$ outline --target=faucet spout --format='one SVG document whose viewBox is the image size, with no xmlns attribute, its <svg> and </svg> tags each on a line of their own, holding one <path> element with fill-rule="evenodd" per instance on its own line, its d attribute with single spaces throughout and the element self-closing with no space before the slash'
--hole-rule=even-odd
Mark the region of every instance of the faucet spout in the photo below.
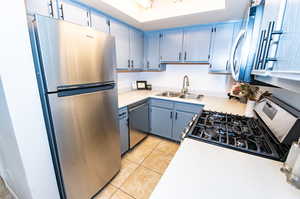
<svg viewBox="0 0 300 199">
<path fill-rule="evenodd" d="M 186 74 L 183 79 L 183 86 L 181 92 L 184 94 L 188 93 L 189 86 L 190 86 L 189 78 Z"/>
</svg>

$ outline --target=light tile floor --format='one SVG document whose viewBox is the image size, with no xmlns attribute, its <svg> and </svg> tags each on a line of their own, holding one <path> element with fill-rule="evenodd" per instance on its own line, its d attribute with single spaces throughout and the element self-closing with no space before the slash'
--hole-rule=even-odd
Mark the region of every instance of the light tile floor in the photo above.
<svg viewBox="0 0 300 199">
<path fill-rule="evenodd" d="M 164 139 L 153 136 L 149 136 L 145 140 L 131 151 L 126 154 L 122 159 L 121 169 L 119 173 L 94 199 L 148 199 L 161 177 L 177 150 L 179 146 L 178 144 Z"/>
</svg>

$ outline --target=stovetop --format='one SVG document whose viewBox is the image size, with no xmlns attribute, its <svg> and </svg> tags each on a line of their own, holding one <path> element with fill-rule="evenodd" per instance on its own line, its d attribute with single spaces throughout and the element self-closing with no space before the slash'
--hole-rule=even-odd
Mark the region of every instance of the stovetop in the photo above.
<svg viewBox="0 0 300 199">
<path fill-rule="evenodd" d="M 256 155 L 276 160 L 283 160 L 282 153 L 278 145 L 269 134 L 266 128 L 261 125 L 258 119 L 249 118 L 236 115 L 215 112 L 209 111 L 203 111 L 197 120 L 188 134 L 188 137 L 203 141 L 209 143 L 213 144 Z"/>
</svg>

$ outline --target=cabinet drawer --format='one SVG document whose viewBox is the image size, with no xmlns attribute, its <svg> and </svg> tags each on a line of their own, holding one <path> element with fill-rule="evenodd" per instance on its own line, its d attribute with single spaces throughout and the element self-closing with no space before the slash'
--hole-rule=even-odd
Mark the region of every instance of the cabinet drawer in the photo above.
<svg viewBox="0 0 300 199">
<path fill-rule="evenodd" d="M 203 106 L 201 105 L 192 104 L 180 103 L 175 103 L 175 110 L 184 111 L 184 112 L 199 113 L 203 108 Z"/>
<path fill-rule="evenodd" d="M 126 107 L 119 109 L 118 113 L 119 119 L 124 118 L 128 118 L 128 112 L 127 107 Z"/>
<path fill-rule="evenodd" d="M 174 106 L 174 102 L 167 101 L 165 100 L 156 99 L 152 99 L 150 100 L 150 104 L 151 106 L 155 106 L 171 109 L 173 109 Z"/>
</svg>

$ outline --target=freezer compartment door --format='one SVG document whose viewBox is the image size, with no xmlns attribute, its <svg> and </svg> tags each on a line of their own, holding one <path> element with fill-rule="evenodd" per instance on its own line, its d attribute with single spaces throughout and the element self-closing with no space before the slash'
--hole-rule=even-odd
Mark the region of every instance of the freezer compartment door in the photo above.
<svg viewBox="0 0 300 199">
<path fill-rule="evenodd" d="M 44 73 L 44 82 L 48 92 L 52 92 L 56 91 L 58 86 L 71 85 L 78 85 L 102 82 L 110 82 L 116 80 L 115 70 L 113 66 L 115 65 L 115 46 L 114 37 L 108 35 L 108 34 L 96 31 L 92 28 L 86 27 L 55 19 L 37 15 L 34 23 L 35 31 L 39 53 L 41 71 Z"/>
<path fill-rule="evenodd" d="M 57 148 L 58 158 L 60 163 L 61 173 L 64 182 L 64 186 L 67 198 L 74 199 L 89 199 L 95 194 L 119 171 L 121 162 L 120 151 L 120 140 L 117 124 L 117 100 L 116 89 L 95 91 L 95 87 L 91 92 L 88 88 L 85 94 L 72 93 L 70 90 L 64 93 L 52 94 L 49 95 L 49 102 L 52 119 L 53 131 Z"/>
</svg>

